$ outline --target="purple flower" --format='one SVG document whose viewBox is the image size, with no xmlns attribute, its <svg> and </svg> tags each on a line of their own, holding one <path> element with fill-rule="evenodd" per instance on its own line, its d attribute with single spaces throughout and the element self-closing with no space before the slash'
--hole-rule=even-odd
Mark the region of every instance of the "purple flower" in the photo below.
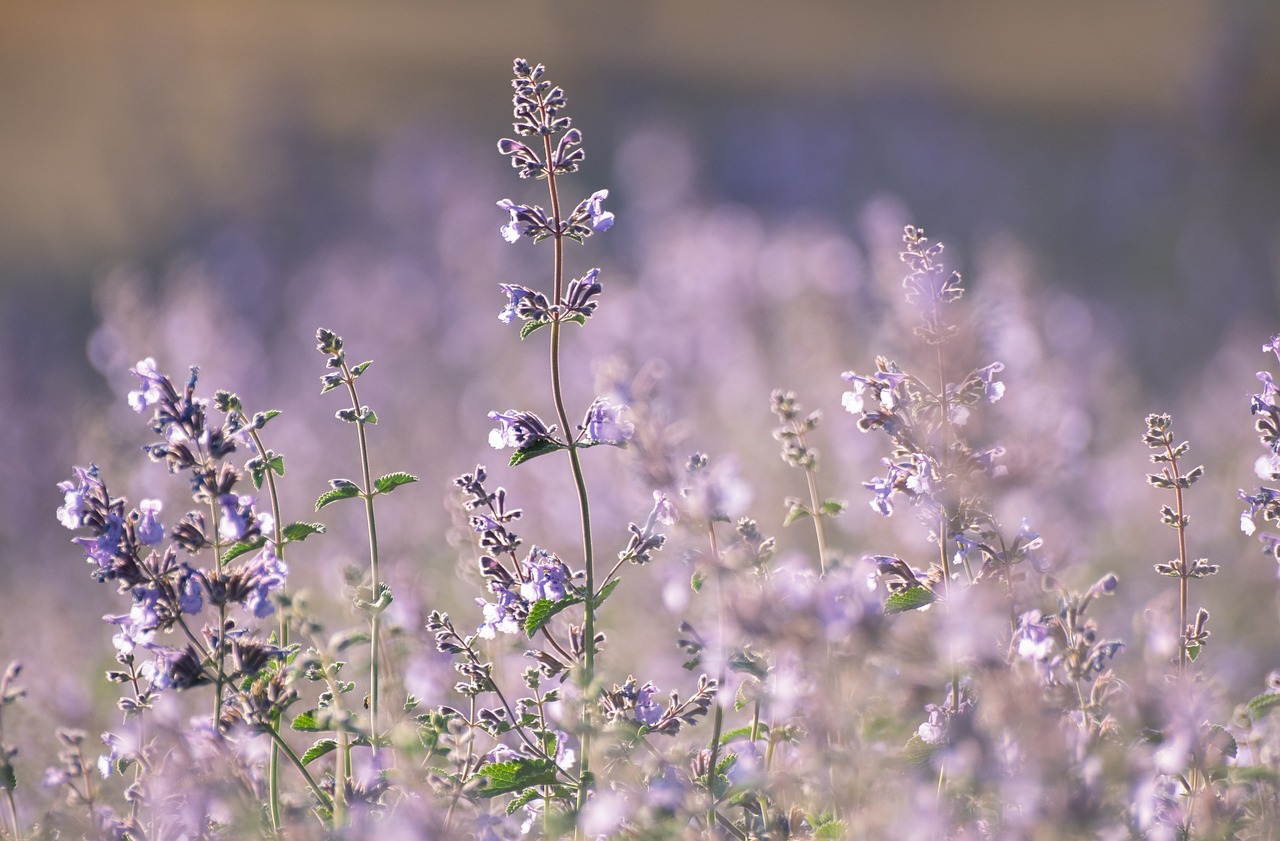
<svg viewBox="0 0 1280 841">
<path fill-rule="evenodd" d="M 621 419 L 621 414 L 628 408 L 622 405 L 614 406 L 606 398 L 598 397 L 588 409 L 582 428 L 585 432 L 586 442 L 599 444 L 622 445 L 634 436 L 634 424 Z"/>
<path fill-rule="evenodd" d="M 510 324 L 518 317 L 524 320 L 544 320 L 549 314 L 546 298 L 541 294 L 522 286 L 513 284 L 499 284 L 500 288 L 508 297 L 508 303 L 500 313 L 498 317 L 504 323 Z"/>
<path fill-rule="evenodd" d="M 255 525 L 253 507 L 256 498 L 247 495 L 241 496 L 234 494 L 224 494 L 219 499 L 222 511 L 219 523 L 219 534 L 224 540 L 233 541 L 240 541 L 245 539 L 250 533 Z"/>
<path fill-rule="evenodd" d="M 514 609 L 522 603 L 517 595 L 501 585 L 491 584 L 491 590 L 497 597 L 497 603 L 488 603 L 481 599 L 475 599 L 483 608 L 484 623 L 477 629 L 477 636 L 486 639 L 493 639 L 497 633 L 514 634 L 520 632 L 521 624 Z"/>
<path fill-rule="evenodd" d="M 637 722 L 647 726 L 653 726 L 661 719 L 663 711 L 662 705 L 654 700 L 657 690 L 652 682 L 647 682 L 637 693 L 635 712 Z"/>
<path fill-rule="evenodd" d="M 499 229 L 505 240 L 510 243 L 514 243 L 519 240 L 521 236 L 528 235 L 537 228 L 536 224 L 528 217 L 528 209 L 521 205 L 516 204 L 507 198 L 496 202 L 498 206 L 510 213 L 510 221 Z"/>
<path fill-rule="evenodd" d="M 164 377 L 157 371 L 155 360 L 149 357 L 140 361 L 130 372 L 140 380 L 140 389 L 129 392 L 127 400 L 130 406 L 138 413 L 144 412 L 148 407 L 161 401 L 164 393 Z"/>
<path fill-rule="evenodd" d="M 1002 362 L 996 362 L 979 370 L 975 373 L 983 383 L 985 397 L 993 403 L 1002 398 L 1005 388 L 1003 383 L 995 380 L 995 375 L 1005 369 Z"/>
<path fill-rule="evenodd" d="M 615 219 L 614 214 L 602 210 L 602 201 L 608 197 L 608 190 L 598 190 L 578 206 L 589 216 L 589 223 L 594 232 L 602 232 L 612 227 Z"/>
<path fill-rule="evenodd" d="M 499 428 L 490 431 L 489 444 L 496 449 L 507 447 L 523 450 L 543 442 L 551 442 L 554 427 L 549 428 L 533 413 L 511 410 L 504 413 L 494 411 L 488 414 L 489 419 L 499 422 Z"/>
<path fill-rule="evenodd" d="M 151 644 L 156 630 L 161 622 L 156 608 L 159 600 L 159 593 L 153 588 L 135 587 L 132 592 L 134 602 L 129 614 L 116 616 L 108 615 L 103 616 L 103 621 L 119 626 L 120 630 L 113 637 L 113 644 L 119 653 L 126 654 L 138 647 L 146 647 Z"/>
<path fill-rule="evenodd" d="M 1038 610 L 1033 610 L 1021 615 L 1018 620 L 1018 627 L 1015 637 L 1017 644 L 1016 650 L 1019 657 L 1038 662 L 1044 662 L 1050 659 L 1053 649 L 1053 627 L 1050 621 L 1044 620 Z"/>
<path fill-rule="evenodd" d="M 107 515 L 105 528 L 97 536 L 74 538 L 72 542 L 83 547 L 89 560 L 97 563 L 100 568 L 106 568 L 110 567 L 124 535 L 124 519 L 113 512 Z"/>
<path fill-rule="evenodd" d="M 566 598 L 566 584 L 569 578 L 569 570 L 558 557 L 534 545 L 527 556 L 521 563 L 529 577 L 520 587 L 520 595 L 526 602 L 533 603 L 543 599 L 556 602 Z"/>
<path fill-rule="evenodd" d="M 162 509 L 162 503 L 158 500 L 142 500 L 139 505 L 141 516 L 136 529 L 138 540 L 144 545 L 150 546 L 160 542 L 164 537 L 165 533 L 163 525 L 157 520 L 157 515 Z"/>
<path fill-rule="evenodd" d="M 57 486 L 64 494 L 64 504 L 57 509 L 57 515 L 61 524 L 68 529 L 74 530 L 83 525 L 84 516 L 89 510 L 87 499 L 91 491 L 104 489 L 98 477 L 98 468 L 93 465 L 88 468 L 73 467 L 74 480 L 60 482 Z"/>
<path fill-rule="evenodd" d="M 650 522 L 655 520 L 669 526 L 675 524 L 679 518 L 678 510 L 668 497 L 660 491 L 654 491 L 653 496 L 655 504 L 649 518 Z M 650 527 L 647 522 L 646 527 Z"/>
<path fill-rule="evenodd" d="M 278 557 L 269 545 L 261 551 L 243 570 L 249 591 L 243 603 L 244 607 L 260 619 L 268 616 L 275 612 L 275 607 L 270 598 L 271 593 L 281 589 L 285 584 L 288 570 L 283 560 Z"/>
<path fill-rule="evenodd" d="M 203 594 L 198 577 L 188 565 L 182 564 L 183 572 L 178 585 L 178 605 L 181 612 L 187 614 L 197 614 L 203 607 Z"/>
</svg>

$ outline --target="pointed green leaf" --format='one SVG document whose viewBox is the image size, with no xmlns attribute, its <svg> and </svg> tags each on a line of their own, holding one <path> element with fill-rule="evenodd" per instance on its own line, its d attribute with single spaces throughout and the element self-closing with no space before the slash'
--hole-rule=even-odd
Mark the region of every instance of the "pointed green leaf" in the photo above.
<svg viewBox="0 0 1280 841">
<path fill-rule="evenodd" d="M 497 795 L 515 792 L 522 792 L 529 788 L 554 784 L 557 778 L 557 769 L 554 763 L 548 760 L 535 758 L 521 758 L 498 763 L 493 763 L 479 769 L 478 774 L 489 779 L 490 783 L 476 793 L 483 797 L 492 797 Z"/>
<path fill-rule="evenodd" d="M 512 456 L 508 465 L 513 467 L 533 458 L 565 448 L 558 442 L 547 439 L 540 440 L 524 448 L 517 450 Z"/>
<path fill-rule="evenodd" d="M 325 533 L 326 528 L 323 524 L 319 523 L 296 522 L 285 526 L 282 532 L 285 542 L 301 541 L 312 535 Z"/>
<path fill-rule="evenodd" d="M 594 601 L 596 607 L 603 603 L 614 591 L 620 583 L 621 579 L 614 579 L 601 588 Z"/>
<path fill-rule="evenodd" d="M 908 762 L 914 765 L 921 766 L 928 764 L 933 755 L 943 748 L 943 744 L 931 744 L 925 741 L 917 734 L 913 734 L 906 744 L 903 749 L 903 758 Z"/>
<path fill-rule="evenodd" d="M 535 331 L 550 322 L 543 320 L 531 320 L 523 323 L 520 332 L 520 337 L 522 340 Z"/>
<path fill-rule="evenodd" d="M 744 726 L 736 728 L 722 734 L 720 738 L 720 744 L 724 745 L 734 741 L 741 740 L 751 741 L 752 726 Z M 762 722 L 758 725 L 757 732 L 757 738 L 767 735 L 768 731 L 768 727 L 766 723 Z"/>
<path fill-rule="evenodd" d="M 582 602 L 581 597 L 571 596 L 554 602 L 548 599 L 540 599 L 531 606 L 525 621 L 525 630 L 527 635 L 530 639 L 557 614 L 571 606 Z"/>
<path fill-rule="evenodd" d="M 564 320 L 582 325 L 585 325 L 587 320 L 586 316 L 580 313 L 576 313 Z"/>
<path fill-rule="evenodd" d="M 222 560 L 224 564 L 229 562 L 245 554 L 257 551 L 263 547 L 266 542 L 266 537 L 261 535 L 250 541 L 246 541 L 238 542 L 230 547 L 223 553 Z"/>
<path fill-rule="evenodd" d="M 389 493 L 399 486 L 419 481 L 417 476 L 404 472 L 395 472 L 383 476 L 377 479 L 374 484 L 376 492 L 384 494 Z"/>
<path fill-rule="evenodd" d="M 920 609 L 934 602 L 937 596 L 925 587 L 917 585 L 893 594 L 886 601 L 884 607 L 885 614 L 891 614 Z"/>
<path fill-rule="evenodd" d="M 802 504 L 796 503 L 791 505 L 787 515 L 784 520 L 784 527 L 806 517 L 812 516 L 812 512 Z"/>
<path fill-rule="evenodd" d="M 291 729 L 302 732 L 316 732 L 320 730 L 315 717 L 315 711 L 313 710 L 301 714 L 295 717 L 291 723 Z"/>
<path fill-rule="evenodd" d="M 274 453 L 269 451 L 268 467 L 278 476 L 283 477 L 285 474 L 284 455 Z"/>
<path fill-rule="evenodd" d="M 821 514 L 832 517 L 837 516 L 842 513 L 847 509 L 848 505 L 846 501 L 834 499 L 828 499 L 821 504 L 820 509 Z"/>
<path fill-rule="evenodd" d="M 506 814 L 510 816 L 529 803 L 541 796 L 541 791 L 535 787 L 528 789 L 518 796 L 512 799 L 508 804 L 506 808 Z"/>
<path fill-rule="evenodd" d="M 360 496 L 360 490 L 358 486 L 347 480 L 334 480 L 330 483 L 332 488 L 320 496 L 314 507 L 318 511 L 329 504 L 336 501 Z"/>
<path fill-rule="evenodd" d="M 316 759 L 329 753 L 337 748 L 337 741 L 332 738 L 323 738 L 314 743 L 304 754 L 301 759 L 303 764 L 307 765 Z"/>
<path fill-rule="evenodd" d="M 1247 713 L 1252 720 L 1256 720 L 1267 713 L 1280 703 L 1280 692 L 1271 691 L 1256 696 L 1247 703 L 1246 708 Z"/>
<path fill-rule="evenodd" d="M 359 377 L 361 375 L 367 370 L 372 363 L 372 359 L 358 364 L 351 368 L 351 374 L 353 378 Z"/>
<path fill-rule="evenodd" d="M 1198 657 L 1201 651 L 1202 646 L 1198 644 L 1194 644 L 1192 645 L 1188 645 L 1186 649 L 1188 657 L 1194 662 Z"/>
</svg>

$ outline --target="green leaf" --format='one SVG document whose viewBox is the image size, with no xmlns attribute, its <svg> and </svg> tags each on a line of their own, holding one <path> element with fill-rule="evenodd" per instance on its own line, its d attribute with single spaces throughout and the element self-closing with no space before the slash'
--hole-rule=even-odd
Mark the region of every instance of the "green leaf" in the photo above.
<svg viewBox="0 0 1280 841">
<path fill-rule="evenodd" d="M 820 513 L 825 516 L 835 517 L 842 513 L 847 509 L 848 505 L 846 501 L 834 499 L 828 499 L 821 504 L 820 509 Z"/>
<path fill-rule="evenodd" d="M 358 377 L 364 373 L 372 363 L 372 359 L 358 364 L 351 368 L 352 379 Z"/>
<path fill-rule="evenodd" d="M 571 606 L 583 602 L 581 598 L 573 596 L 569 596 L 556 602 L 544 598 L 537 601 L 531 606 L 525 621 L 525 630 L 527 635 L 530 639 L 557 614 Z"/>
<path fill-rule="evenodd" d="M 479 769 L 478 774 L 489 779 L 490 783 L 476 793 L 483 797 L 492 797 L 497 795 L 515 792 L 522 792 L 529 788 L 554 784 L 557 778 L 557 768 L 553 761 L 537 758 L 521 758 L 498 763 L 493 763 Z"/>
<path fill-rule="evenodd" d="M 325 534 L 326 528 L 323 524 L 319 523 L 295 522 L 284 527 L 282 534 L 286 542 L 301 541 L 314 534 Z"/>
<path fill-rule="evenodd" d="M 601 588 L 594 600 L 594 603 L 597 608 L 611 595 L 620 583 L 621 579 L 614 579 Z"/>
<path fill-rule="evenodd" d="M 516 466 L 533 458 L 565 448 L 563 444 L 549 439 L 541 439 L 526 447 L 518 450 L 512 455 L 508 466 Z"/>
<path fill-rule="evenodd" d="M 1246 707 L 1246 711 L 1251 720 L 1256 720 L 1267 713 L 1274 707 L 1280 704 L 1280 692 L 1267 692 L 1256 696 L 1247 703 Z"/>
<path fill-rule="evenodd" d="M 12 764 L 5 760 L 0 762 L 0 790 L 12 792 L 16 790 L 17 786 L 16 772 Z"/>
<path fill-rule="evenodd" d="M 1193 663 L 1197 659 L 1202 649 L 1202 646 L 1198 644 L 1188 645 L 1186 649 L 1188 656 Z"/>
<path fill-rule="evenodd" d="M 278 476 L 283 477 L 285 474 L 285 468 L 283 455 L 269 451 L 268 467 Z"/>
<path fill-rule="evenodd" d="M 323 738 L 314 743 L 304 754 L 301 758 L 302 764 L 307 765 L 316 759 L 329 753 L 336 749 L 338 744 L 336 740 L 332 738 Z"/>
<path fill-rule="evenodd" d="M 521 794 L 510 801 L 506 808 L 506 813 L 509 817 L 521 808 L 539 797 L 541 793 L 538 788 L 529 788 Z"/>
<path fill-rule="evenodd" d="M 913 734 L 906 744 L 903 749 L 903 758 L 912 765 L 921 766 L 928 764 L 934 754 L 945 746 L 941 744 L 931 744 L 925 741 L 917 734 Z"/>
<path fill-rule="evenodd" d="M 374 484 L 375 490 L 378 493 L 385 494 L 389 493 L 399 486 L 419 481 L 417 476 L 404 472 L 395 472 L 383 476 L 377 479 Z"/>
<path fill-rule="evenodd" d="M 290 724 L 292 730 L 303 732 L 318 732 L 321 728 L 319 727 L 315 717 L 315 709 L 301 714 L 295 717 Z"/>
<path fill-rule="evenodd" d="M 923 586 L 918 585 L 892 594 L 886 601 L 884 607 L 884 614 L 892 614 L 920 609 L 936 601 L 936 595 Z"/>
<path fill-rule="evenodd" d="M 522 340 L 535 331 L 550 322 L 543 320 L 531 320 L 523 323 L 520 332 L 520 337 Z"/>
<path fill-rule="evenodd" d="M 724 745 L 741 739 L 746 740 L 750 740 L 752 730 L 752 726 L 743 726 L 729 731 L 721 735 L 720 740 L 720 744 Z M 757 737 L 768 733 L 768 726 L 762 721 L 758 727 Z"/>
<path fill-rule="evenodd" d="M 265 545 L 266 541 L 265 536 L 260 536 L 250 541 L 237 542 L 225 551 L 222 558 L 224 564 L 229 562 L 245 554 L 259 550 Z"/>
<path fill-rule="evenodd" d="M 784 521 L 784 527 L 804 518 L 812 516 L 812 512 L 808 508 L 801 504 L 793 502 Z"/>
<path fill-rule="evenodd" d="M 695 570 L 691 577 L 690 582 L 691 589 L 696 593 L 700 592 L 705 582 L 706 578 L 705 574 L 699 570 Z"/>
<path fill-rule="evenodd" d="M 317 511 L 329 504 L 336 501 L 360 496 L 360 490 L 358 486 L 348 480 L 332 480 L 330 490 L 320 496 L 314 506 Z"/>
</svg>

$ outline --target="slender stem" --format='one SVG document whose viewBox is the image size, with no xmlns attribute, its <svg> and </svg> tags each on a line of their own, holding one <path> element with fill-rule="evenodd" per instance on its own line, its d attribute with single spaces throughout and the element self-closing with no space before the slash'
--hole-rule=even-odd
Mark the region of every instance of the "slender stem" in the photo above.
<svg viewBox="0 0 1280 841">
<path fill-rule="evenodd" d="M 290 762 L 295 766 L 312 792 L 320 802 L 323 807 L 332 810 L 334 806 L 332 799 L 321 789 L 292 748 L 274 731 L 266 730 L 273 742 Z"/>
<path fill-rule="evenodd" d="M 216 730 L 220 727 L 223 698 L 223 690 L 226 680 L 224 666 L 226 651 L 225 637 L 227 606 L 225 600 L 219 607 L 219 620 L 217 632 L 217 646 L 212 654 L 216 665 L 215 702 L 213 725 Z M 217 500 L 210 494 L 209 506 L 212 518 L 213 545 L 217 569 L 220 573 L 224 568 L 222 540 L 218 525 L 219 517 Z M 183 621 L 182 626 L 189 636 L 195 639 Z"/>
<path fill-rule="evenodd" d="M 723 582 L 717 575 L 717 644 L 719 648 L 720 671 L 715 700 L 715 710 L 713 720 L 713 732 L 710 747 L 710 759 L 706 782 L 709 798 L 708 819 L 709 827 L 717 827 L 717 806 L 718 799 L 715 792 L 716 773 L 724 713 L 724 706 L 721 700 L 721 693 L 727 681 L 727 666 L 724 648 L 724 617 Z M 713 522 L 708 520 L 708 533 L 713 564 L 718 568 L 721 561 L 721 557 Z"/>
<path fill-rule="evenodd" d="M 371 600 L 377 602 L 381 596 L 381 580 L 379 570 L 379 558 L 374 501 L 375 493 L 371 473 L 367 438 L 364 420 L 358 418 L 356 424 L 358 435 L 363 486 L 361 495 L 365 503 L 370 558 Z M 374 756 L 378 753 L 379 716 L 380 704 L 380 613 L 374 612 L 370 618 L 371 650 L 370 675 L 370 735 L 371 749 Z M 361 409 L 354 378 L 344 358 L 342 362 L 342 370 L 354 412 L 359 414 Z"/>
<path fill-rule="evenodd" d="M 267 452 L 257 430 L 241 411 L 240 419 L 246 426 L 258 456 L 263 460 L 273 521 L 273 543 L 276 556 L 283 562 L 285 553 L 279 497 L 275 473 L 267 462 Z M 268 780 L 269 792 L 269 808 L 272 830 L 279 834 L 281 827 L 280 784 L 279 773 L 279 750 L 273 742 L 270 755 Z M 279 620 L 279 631 L 280 647 L 285 648 L 289 645 L 288 622 L 287 617 L 282 609 Z M 278 733 L 282 714 L 278 709 L 272 716 L 271 729 Z"/>
<path fill-rule="evenodd" d="M 806 479 L 810 498 L 810 503 L 818 547 L 820 576 L 825 576 L 828 552 L 820 500 L 816 480 L 816 469 L 811 465 L 805 468 Z M 797 443 L 802 450 L 807 450 L 801 424 L 793 419 L 792 427 L 797 437 Z"/>
<path fill-rule="evenodd" d="M 586 580 L 585 587 L 589 597 L 584 607 L 584 650 L 582 728 L 578 778 L 580 782 L 577 801 L 579 811 L 585 806 L 589 779 L 592 730 L 590 707 L 595 677 L 595 599 L 596 593 L 592 535 L 588 495 L 580 461 L 576 437 L 572 433 L 562 394 L 560 348 L 562 322 L 558 310 L 551 323 L 550 362 L 554 406 L 566 443 L 579 504 Z M 554 167 L 549 164 L 553 159 L 552 138 L 548 135 L 543 137 L 545 155 L 548 162 L 547 176 L 553 220 L 554 267 L 553 300 L 557 307 L 562 298 L 564 282 L 564 241 L 560 203 Z"/>
</svg>

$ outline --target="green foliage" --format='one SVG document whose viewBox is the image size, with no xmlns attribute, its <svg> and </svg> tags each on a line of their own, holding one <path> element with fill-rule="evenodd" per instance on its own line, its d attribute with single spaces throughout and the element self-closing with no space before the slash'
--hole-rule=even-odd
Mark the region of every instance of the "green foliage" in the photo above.
<svg viewBox="0 0 1280 841">
<path fill-rule="evenodd" d="M 936 601 L 936 595 L 925 587 L 917 585 L 894 593 L 886 601 L 884 607 L 885 614 L 892 614 L 914 610 L 918 610 Z"/>
<path fill-rule="evenodd" d="M 545 759 L 533 758 L 520 758 L 497 763 L 492 763 L 481 768 L 477 773 L 490 781 L 476 793 L 485 798 L 515 792 L 522 792 L 531 787 L 550 785 L 556 783 L 558 770 L 554 762 Z"/>
<path fill-rule="evenodd" d="M 541 439 L 527 447 L 518 450 L 510 457 L 509 466 L 513 467 L 532 459 L 565 448 L 563 444 L 547 439 Z"/>
</svg>

